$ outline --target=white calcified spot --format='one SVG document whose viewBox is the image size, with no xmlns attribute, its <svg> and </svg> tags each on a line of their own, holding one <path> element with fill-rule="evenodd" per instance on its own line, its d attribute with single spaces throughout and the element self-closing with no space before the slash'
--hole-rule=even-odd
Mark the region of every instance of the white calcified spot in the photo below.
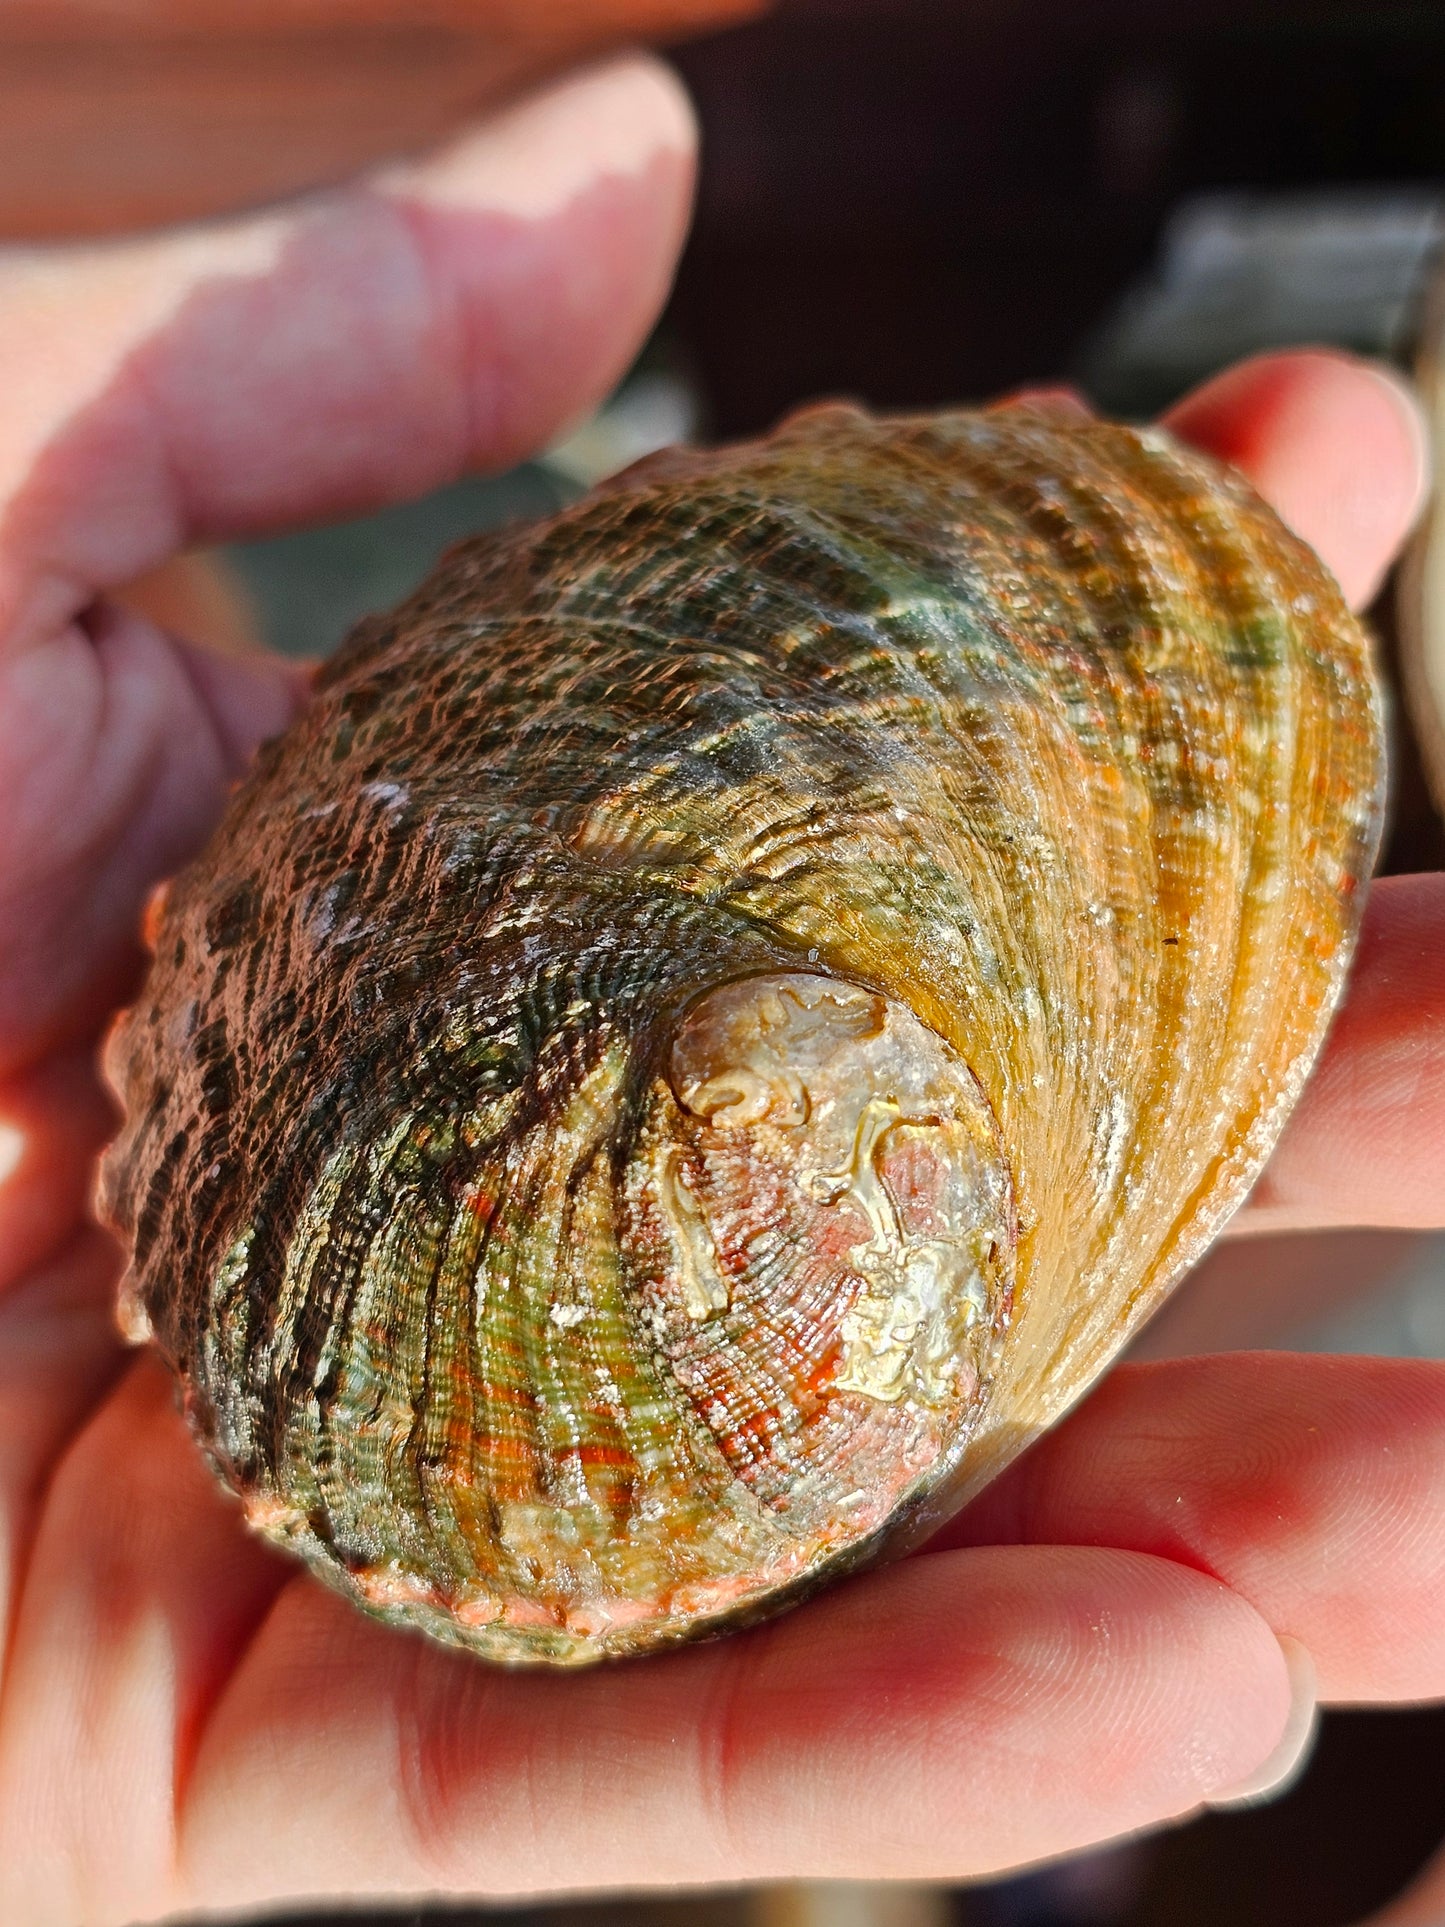
<svg viewBox="0 0 1445 1927">
<path fill-rule="evenodd" d="M 768 1079 L 745 1067 L 735 1067 L 684 1093 L 688 1108 L 721 1128 L 733 1129 L 754 1123 L 776 1109 L 786 1122 L 806 1122 L 807 1098 L 797 1074 L 782 1071 Z"/>
<path fill-rule="evenodd" d="M 687 1313 L 696 1323 L 728 1308 L 729 1290 L 717 1266 L 715 1251 L 702 1209 L 682 1170 L 682 1155 L 676 1146 L 668 1146 L 661 1157 L 658 1175 L 658 1193 L 674 1234 L 679 1261 L 678 1274 Z"/>
<path fill-rule="evenodd" d="M 940 1117 L 907 1117 L 894 1099 L 874 1097 L 860 1111 L 850 1163 L 839 1173 L 806 1173 L 802 1183 L 819 1202 L 837 1203 L 847 1196 L 863 1210 L 873 1234 L 869 1242 L 848 1254 L 868 1284 L 840 1323 L 845 1355 L 837 1386 L 890 1404 L 912 1394 L 926 1403 L 943 1402 L 951 1393 L 958 1365 L 954 1326 L 969 1329 L 986 1307 L 986 1288 L 967 1251 L 951 1240 L 912 1240 L 906 1231 L 896 1201 L 877 1164 L 885 1137 L 898 1126 L 938 1130 Z"/>
<path fill-rule="evenodd" d="M 213 1306 L 222 1304 L 246 1276 L 254 1234 L 254 1226 L 246 1226 L 225 1253 L 215 1273 L 212 1285 L 211 1300 Z"/>
<path fill-rule="evenodd" d="M 551 1323 L 560 1330 L 569 1330 L 582 1323 L 586 1315 L 585 1307 L 577 1304 L 553 1304 L 549 1310 L 549 1318 Z"/>
<path fill-rule="evenodd" d="M 134 1281 L 128 1277 L 122 1285 L 116 1304 L 116 1322 L 122 1337 L 128 1344 L 139 1345 L 149 1342 L 153 1336 L 153 1329 L 149 1317 L 134 1288 Z"/>
<path fill-rule="evenodd" d="M 378 802 L 389 808 L 399 808 L 409 801 L 410 792 L 405 785 L 389 781 L 377 780 L 364 785 L 360 791 L 361 795 L 373 801 Z"/>
</svg>

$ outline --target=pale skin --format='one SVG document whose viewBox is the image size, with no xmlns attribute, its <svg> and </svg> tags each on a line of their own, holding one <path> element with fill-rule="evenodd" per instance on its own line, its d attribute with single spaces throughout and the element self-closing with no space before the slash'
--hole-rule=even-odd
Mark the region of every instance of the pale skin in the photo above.
<svg viewBox="0 0 1445 1927">
<path fill-rule="evenodd" d="M 303 699 L 296 673 L 264 658 L 214 657 L 116 607 L 110 594 L 190 543 L 357 511 L 526 454 L 606 392 L 660 307 L 687 219 L 693 134 L 685 102 L 660 68 L 628 60 L 511 111 L 432 162 L 265 217 L 95 251 L 0 256 L 0 1318 L 0 1919 L 69 1927 L 325 1895 L 516 1894 L 790 1877 L 966 1878 L 1174 1820 L 1276 1765 L 1293 1711 L 1289 1650 L 1329 1704 L 1427 1699 L 1445 1691 L 1445 1366 L 1228 1354 L 1124 1369 L 923 1554 L 845 1586 L 768 1628 L 661 1659 L 561 1679 L 503 1673 L 374 1624 L 250 1538 L 202 1466 L 157 1359 L 122 1348 L 111 1320 L 118 1254 L 87 1214 L 95 1155 L 113 1121 L 92 1069 L 97 1036 L 134 981 L 138 916 L 149 886 L 200 844 L 251 749 Z M 1394 879 L 1374 892 L 1349 1004 L 1244 1227 L 1445 1223 L 1445 878 Z M 1401 390 L 1359 362 L 1319 353 L 1257 361 L 1217 380 L 1173 414 L 1178 432 L 1239 462 L 1362 603 L 1415 519 L 1426 483 L 1419 426 Z"/>
</svg>

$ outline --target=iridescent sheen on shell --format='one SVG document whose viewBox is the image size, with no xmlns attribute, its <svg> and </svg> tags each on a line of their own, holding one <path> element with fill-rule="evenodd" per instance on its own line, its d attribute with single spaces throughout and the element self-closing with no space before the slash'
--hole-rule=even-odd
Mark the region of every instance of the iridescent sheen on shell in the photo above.
<svg viewBox="0 0 1445 1927">
<path fill-rule="evenodd" d="M 263 755 L 211 845 L 157 911 L 152 976 L 109 1054 L 127 1120 L 104 1171 L 107 1212 L 133 1245 L 124 1316 L 173 1361 L 196 1432 L 253 1523 L 372 1611 L 506 1661 L 586 1662 L 741 1624 L 927 1529 L 1071 1404 L 1241 1201 L 1298 1094 L 1338 996 L 1379 829 L 1381 718 L 1365 640 L 1321 566 L 1239 479 L 1155 432 L 1021 409 L 882 420 L 840 408 L 809 411 L 752 445 L 652 458 L 553 520 L 465 543 L 397 613 L 366 623 L 324 672 L 310 712 Z"/>
</svg>

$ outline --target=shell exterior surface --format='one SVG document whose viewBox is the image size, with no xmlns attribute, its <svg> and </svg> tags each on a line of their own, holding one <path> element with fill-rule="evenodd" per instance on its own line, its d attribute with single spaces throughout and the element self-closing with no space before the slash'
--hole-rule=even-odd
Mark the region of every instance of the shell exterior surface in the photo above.
<svg viewBox="0 0 1445 1927">
<path fill-rule="evenodd" d="M 172 1359 L 205 1448 L 256 1524 L 370 1609 L 505 1661 L 585 1662 L 743 1623 L 930 1526 L 1067 1408 L 1244 1197 L 1304 1080 L 1339 992 L 1378 835 L 1383 777 L 1380 712 L 1365 639 L 1320 564 L 1235 477 L 1155 433 L 1017 409 L 883 421 L 842 408 L 808 411 L 757 444 L 650 459 L 551 522 L 464 544 L 400 611 L 365 625 L 325 671 L 310 712 L 262 757 L 204 857 L 172 885 L 156 920 L 152 977 L 110 1046 L 127 1119 L 103 1174 L 106 1211 L 132 1244 L 125 1315 Z"/>
</svg>

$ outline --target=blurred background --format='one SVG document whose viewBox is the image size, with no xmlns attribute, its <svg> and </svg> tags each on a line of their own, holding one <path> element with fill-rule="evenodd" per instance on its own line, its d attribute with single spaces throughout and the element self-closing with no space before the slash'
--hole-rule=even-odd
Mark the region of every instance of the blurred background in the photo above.
<svg viewBox="0 0 1445 1927">
<path fill-rule="evenodd" d="M 1237 355 L 1291 342 L 1326 341 L 1385 356 L 1417 374 L 1434 408 L 1445 305 L 1437 287 L 1445 225 L 1445 7 L 1408 0 L 791 0 L 252 0 L 9 0 L 0 10 L 0 239 L 36 240 L 108 233 L 264 201 L 436 140 L 486 103 L 597 48 L 641 38 L 670 45 L 702 114 L 704 160 L 696 224 L 669 311 L 635 371 L 598 418 L 513 475 L 464 482 L 422 503 L 359 522 L 203 556 L 135 588 L 136 600 L 225 644 L 257 633 L 294 654 L 324 653 L 360 614 L 397 599 L 447 543 L 478 527 L 559 507 L 595 478 L 669 440 L 757 431 L 797 401 L 829 391 L 896 408 L 977 399 L 1026 383 L 1072 381 L 1111 412 L 1144 416 Z M 1400 1711 L 1327 1715 L 1309 1770 L 1283 1799 L 1012 1880 L 955 1891 L 828 1887 L 531 1909 L 350 1915 L 370 1925 L 483 1920 L 529 1927 L 1057 1927 L 1344 1927 L 1380 1909 L 1445 1837 L 1445 1712 Z M 1142 1340 L 1153 1354 L 1239 1342 L 1445 1356 L 1445 1239 L 1357 1231 L 1232 1245 L 1209 1259 Z M 1371 614 L 1398 689 L 1394 812 L 1386 868 L 1437 868 L 1445 857 L 1445 562 L 1429 526 Z"/>
</svg>

